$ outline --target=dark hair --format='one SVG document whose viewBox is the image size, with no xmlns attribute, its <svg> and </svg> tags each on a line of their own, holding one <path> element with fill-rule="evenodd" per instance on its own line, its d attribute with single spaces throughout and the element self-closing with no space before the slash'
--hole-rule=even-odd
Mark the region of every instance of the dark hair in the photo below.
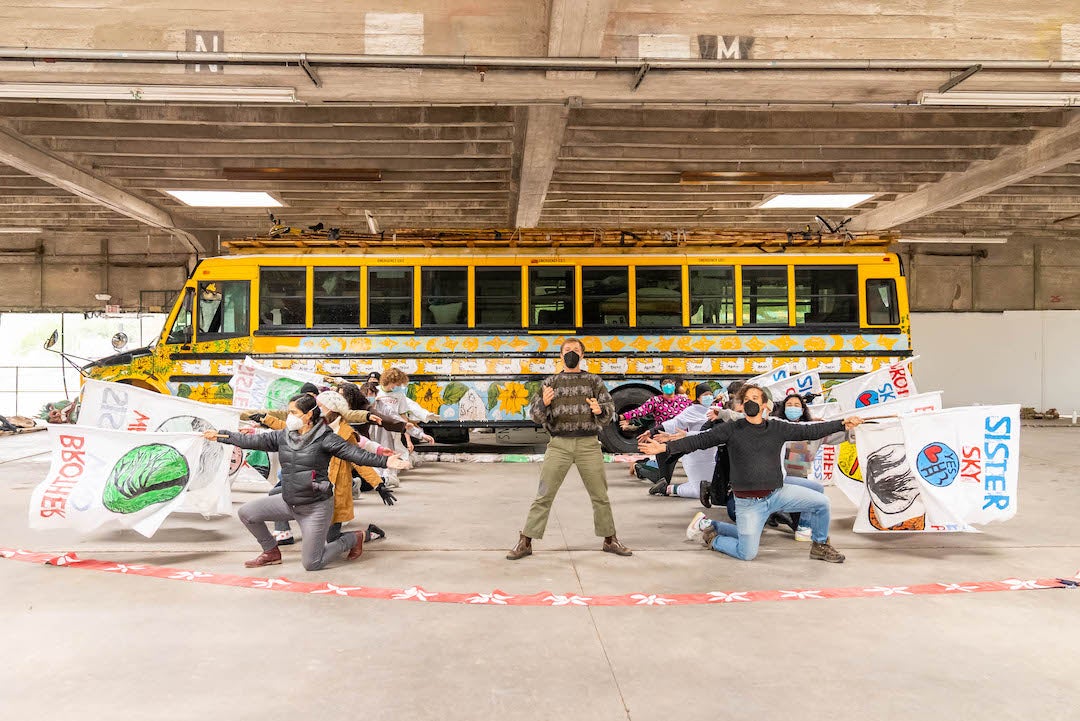
<svg viewBox="0 0 1080 721">
<path fill-rule="evenodd" d="M 299 391 L 300 394 L 309 394 L 316 395 L 320 392 L 318 387 L 311 383 L 304 383 L 301 387 Z"/>
<path fill-rule="evenodd" d="M 802 396 L 796 393 L 791 393 L 785 397 L 782 403 L 776 405 L 774 409 L 773 415 L 786 420 L 785 409 L 789 400 L 793 399 L 797 399 L 803 412 L 797 422 L 809 422 L 813 420 L 806 402 Z"/>
<path fill-rule="evenodd" d="M 378 383 L 374 381 L 367 381 L 360 388 L 360 392 L 364 397 L 366 403 L 367 401 L 367 396 L 372 395 L 377 396 L 379 391 Z"/>
<path fill-rule="evenodd" d="M 367 402 L 359 386 L 350 382 L 344 382 L 338 386 L 338 391 L 345 399 L 350 409 L 355 410 L 362 410 L 366 408 Z"/>
<path fill-rule="evenodd" d="M 661 387 L 665 381 L 671 381 L 676 387 L 676 393 L 679 392 L 682 385 L 682 379 L 677 376 L 671 375 L 661 376 Z"/>
<path fill-rule="evenodd" d="M 321 412 L 315 398 L 305 393 L 301 393 L 290 398 L 290 403 L 294 403 L 301 413 L 306 414 L 310 411 L 312 413 L 311 420 L 311 424 L 314 425 L 321 419 Z"/>
<path fill-rule="evenodd" d="M 381 374 L 377 371 L 370 371 L 366 378 L 368 382 L 372 380 L 377 381 L 381 380 Z"/>
<path fill-rule="evenodd" d="M 728 395 L 728 399 L 725 405 L 729 410 L 733 410 L 736 400 L 736 395 L 745 382 L 744 380 L 737 379 L 729 382 L 725 391 Z"/>
<path fill-rule="evenodd" d="M 695 397 L 699 397 L 707 393 L 712 393 L 712 388 L 710 384 L 706 382 L 696 384 L 695 389 Z"/>
<path fill-rule="evenodd" d="M 746 383 L 742 383 L 739 387 L 736 394 L 735 399 L 738 402 L 744 402 L 747 393 L 751 390 L 756 389 L 761 392 L 765 401 L 768 402 L 771 400 L 764 388 L 755 384 Z"/>
</svg>

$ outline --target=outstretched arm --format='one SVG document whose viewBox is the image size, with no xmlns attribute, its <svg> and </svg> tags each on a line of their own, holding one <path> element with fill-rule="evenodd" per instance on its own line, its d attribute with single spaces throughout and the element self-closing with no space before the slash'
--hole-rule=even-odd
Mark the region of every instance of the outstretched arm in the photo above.
<svg viewBox="0 0 1080 721">
<path fill-rule="evenodd" d="M 279 444 L 283 431 L 275 431 L 267 433 L 245 434 L 224 430 L 218 431 L 208 431 L 203 435 L 209 440 L 217 440 L 223 443 L 251 450 L 260 450 L 268 452 L 278 452 Z"/>
</svg>

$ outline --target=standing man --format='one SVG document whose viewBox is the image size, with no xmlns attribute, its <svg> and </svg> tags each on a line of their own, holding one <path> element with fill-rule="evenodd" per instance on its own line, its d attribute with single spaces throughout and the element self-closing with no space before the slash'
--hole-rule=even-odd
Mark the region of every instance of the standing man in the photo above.
<svg viewBox="0 0 1080 721">
<path fill-rule="evenodd" d="M 582 342 L 575 338 L 566 338 L 560 349 L 564 370 L 544 380 L 542 387 L 542 396 L 534 400 L 530 410 L 532 419 L 546 429 L 551 437 L 542 465 L 538 493 L 530 509 L 525 526 L 516 545 L 506 556 L 508 560 L 517 560 L 532 554 L 532 540 L 543 538 L 552 503 L 571 466 L 576 465 L 592 502 L 595 534 L 604 538 L 602 551 L 629 557 L 633 552 L 617 539 L 607 491 L 607 484 L 598 433 L 614 418 L 614 403 L 599 377 L 581 370 L 580 364 L 585 351 Z"/>
<path fill-rule="evenodd" d="M 842 564 L 846 558 L 829 543 L 830 503 L 825 495 L 800 486 L 785 485 L 780 453 L 786 442 L 815 440 L 844 430 L 851 431 L 863 421 L 854 415 L 843 420 L 815 423 L 795 423 L 767 417 L 765 392 L 758 385 L 746 384 L 739 389 L 735 405 L 742 404 L 744 418 L 719 424 L 707 431 L 667 443 L 646 439 L 639 442 L 639 449 L 644 453 L 686 453 L 726 443 L 730 457 L 730 483 L 736 510 L 736 524 L 711 521 L 700 513 L 695 516 L 687 530 L 689 536 L 696 537 L 699 532 L 706 547 L 741 560 L 749 561 L 756 557 L 763 529 L 771 514 L 781 512 L 802 513 L 812 528 L 810 559 Z"/>
</svg>

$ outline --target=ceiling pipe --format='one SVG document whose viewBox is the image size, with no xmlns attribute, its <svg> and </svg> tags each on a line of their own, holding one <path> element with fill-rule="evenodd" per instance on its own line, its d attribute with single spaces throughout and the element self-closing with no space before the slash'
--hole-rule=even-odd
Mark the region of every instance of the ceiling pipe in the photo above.
<svg viewBox="0 0 1080 721">
<path fill-rule="evenodd" d="M 562 57 L 457 56 L 439 55 L 387 55 L 243 52 L 211 52 L 58 48 L 0 48 L 0 61 L 26 61 L 101 62 L 163 64 L 211 64 L 329 66 L 454 69 L 465 68 L 544 70 L 639 70 L 646 65 L 649 70 L 706 71 L 965 71 L 977 65 L 982 71 L 1019 72 L 1080 72 L 1080 60 L 986 60 L 966 59 L 948 60 L 884 59 L 709 59 Z"/>
</svg>

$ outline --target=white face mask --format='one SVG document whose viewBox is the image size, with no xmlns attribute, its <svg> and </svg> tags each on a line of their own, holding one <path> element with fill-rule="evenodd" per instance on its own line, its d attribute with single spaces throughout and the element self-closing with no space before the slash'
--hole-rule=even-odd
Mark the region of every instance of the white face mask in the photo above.
<svg viewBox="0 0 1080 721">
<path fill-rule="evenodd" d="M 285 423 L 286 429 L 292 431 L 298 431 L 303 427 L 304 423 L 301 417 L 296 415 L 291 414 L 286 417 Z"/>
</svg>

